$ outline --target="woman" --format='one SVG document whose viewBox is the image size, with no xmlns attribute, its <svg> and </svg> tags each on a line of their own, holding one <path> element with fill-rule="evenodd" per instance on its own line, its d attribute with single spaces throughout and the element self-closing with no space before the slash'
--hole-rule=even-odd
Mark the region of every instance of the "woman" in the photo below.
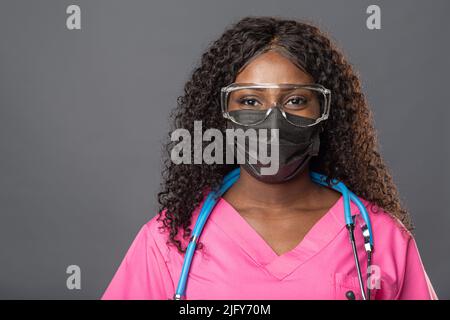
<svg viewBox="0 0 450 320">
<path fill-rule="evenodd" d="M 194 120 L 201 120 L 204 128 L 217 128 L 224 132 L 228 128 L 279 128 L 279 167 L 276 173 L 263 175 L 261 163 L 251 164 L 249 158 L 241 166 L 239 179 L 220 199 L 210 215 L 202 234 L 191 267 L 184 299 L 359 299 L 363 298 L 344 219 L 344 200 L 340 193 L 331 188 L 313 182 L 309 173 L 313 171 L 342 182 L 361 199 L 368 211 L 372 222 L 374 241 L 371 299 L 435 299 L 436 295 L 424 269 L 413 237 L 409 215 L 401 205 L 397 190 L 379 152 L 371 114 L 361 90 L 360 82 L 348 62 L 330 41 L 317 27 L 300 22 L 269 17 L 247 17 L 232 26 L 203 54 L 201 63 L 187 83 L 174 116 L 175 128 L 186 128 L 192 133 Z M 178 164 L 168 161 L 164 176 L 163 190 L 159 193 L 160 213 L 141 228 L 102 299 L 172 299 L 179 279 L 185 251 L 207 192 L 218 187 L 226 174 L 236 168 L 237 164 Z M 355 232 L 361 270 L 366 270 L 364 238 L 361 232 Z M 357 230 L 363 220 L 357 207 L 352 202 L 351 211 Z M 221 87 L 225 97 L 221 104 Z"/>
</svg>

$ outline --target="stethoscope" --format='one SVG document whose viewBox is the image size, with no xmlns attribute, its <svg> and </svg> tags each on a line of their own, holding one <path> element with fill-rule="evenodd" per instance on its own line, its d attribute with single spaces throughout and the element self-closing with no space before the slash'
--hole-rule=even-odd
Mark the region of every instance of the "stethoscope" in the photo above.
<svg viewBox="0 0 450 320">
<path fill-rule="evenodd" d="M 361 228 L 363 233 L 364 241 L 364 247 L 367 254 L 367 268 L 369 269 L 371 265 L 372 252 L 374 247 L 373 244 L 372 229 L 368 213 L 364 205 L 358 197 L 352 192 L 341 182 L 333 179 L 330 185 L 326 182 L 328 177 L 315 172 L 309 172 L 313 181 L 324 186 L 330 187 L 342 194 L 344 202 L 344 211 L 346 227 L 347 228 L 355 262 L 355 267 L 357 271 L 360 289 L 363 300 L 370 300 L 370 289 L 368 285 L 367 290 L 367 295 L 364 287 L 364 283 L 359 261 L 354 235 L 355 223 L 350 211 L 350 201 L 354 203 L 358 208 L 365 223 Z M 238 180 L 240 173 L 240 168 L 236 168 L 225 176 L 221 186 L 216 190 L 210 192 L 204 202 L 198 217 L 189 243 L 187 247 L 179 280 L 173 299 L 180 300 L 185 297 L 186 284 L 193 256 L 200 236 L 204 226 L 210 214 L 221 196 Z M 355 300 L 355 294 L 351 291 L 347 291 L 346 296 L 348 300 Z M 369 271 L 366 276 L 369 277 Z"/>
</svg>

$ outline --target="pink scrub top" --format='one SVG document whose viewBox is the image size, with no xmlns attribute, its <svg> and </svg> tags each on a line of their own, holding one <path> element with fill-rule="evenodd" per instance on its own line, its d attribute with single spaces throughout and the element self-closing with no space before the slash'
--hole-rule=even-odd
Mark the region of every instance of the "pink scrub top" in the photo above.
<svg viewBox="0 0 450 320">
<path fill-rule="evenodd" d="M 243 299 L 286 299 L 346 299 L 346 292 L 353 291 L 357 299 L 362 299 L 352 251 L 345 225 L 343 199 L 342 195 L 324 216 L 313 226 L 303 239 L 294 249 L 278 256 L 268 244 L 224 198 L 220 198 L 204 227 L 200 240 L 204 245 L 203 250 L 196 249 L 189 273 L 186 290 L 186 300 Z M 140 229 L 101 299 L 172 299 L 177 285 L 184 258 L 174 247 L 166 245 L 167 233 L 160 230 L 156 215 Z M 361 198 L 368 210 L 372 224 L 374 241 L 373 264 L 377 268 L 378 288 L 372 291 L 371 297 L 375 299 L 438 299 L 425 271 L 414 239 L 399 221 Z M 355 204 L 351 203 L 352 214 L 357 216 L 355 234 L 362 271 L 365 280 L 367 261 L 362 233 L 359 227 L 362 220 Z M 201 205 L 193 213 L 191 225 L 193 230 Z"/>
</svg>

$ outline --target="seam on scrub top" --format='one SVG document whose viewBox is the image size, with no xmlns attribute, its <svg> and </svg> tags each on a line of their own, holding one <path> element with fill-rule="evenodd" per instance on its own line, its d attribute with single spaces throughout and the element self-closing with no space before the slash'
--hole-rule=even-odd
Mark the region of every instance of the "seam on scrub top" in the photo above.
<svg viewBox="0 0 450 320">
<path fill-rule="evenodd" d="M 399 300 L 399 296 L 403 288 L 405 275 L 406 271 L 407 264 L 406 262 L 408 254 L 409 248 L 409 243 L 411 240 L 411 238 L 409 238 L 406 245 L 407 247 L 405 258 L 405 262 L 403 267 L 400 281 L 398 286 L 397 291 L 393 299 L 395 300 Z"/>
<path fill-rule="evenodd" d="M 165 257 L 161 251 L 156 240 L 150 227 L 146 224 L 145 224 L 148 230 L 148 232 L 152 240 L 153 241 L 158 252 L 161 256 L 163 259 L 165 265 L 169 274 L 169 277 L 171 281 L 173 289 L 175 286 L 174 281 L 172 275 L 170 271 L 171 269 L 168 264 Z M 145 249 L 148 250 L 148 248 Z"/>
</svg>

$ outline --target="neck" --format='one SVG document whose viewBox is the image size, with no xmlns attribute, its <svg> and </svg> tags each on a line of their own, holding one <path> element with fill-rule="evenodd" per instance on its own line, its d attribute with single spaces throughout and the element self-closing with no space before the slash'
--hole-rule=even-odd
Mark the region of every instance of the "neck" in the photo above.
<svg viewBox="0 0 450 320">
<path fill-rule="evenodd" d="M 304 206 L 309 204 L 314 193 L 318 191 L 319 187 L 311 180 L 309 172 L 309 165 L 302 172 L 292 179 L 284 183 L 270 184 L 259 181 L 250 175 L 245 169 L 241 168 L 240 177 L 230 191 L 235 194 L 238 199 L 243 199 L 238 203 L 244 207 L 268 207 L 272 209 L 292 207 L 300 203 Z"/>
</svg>

